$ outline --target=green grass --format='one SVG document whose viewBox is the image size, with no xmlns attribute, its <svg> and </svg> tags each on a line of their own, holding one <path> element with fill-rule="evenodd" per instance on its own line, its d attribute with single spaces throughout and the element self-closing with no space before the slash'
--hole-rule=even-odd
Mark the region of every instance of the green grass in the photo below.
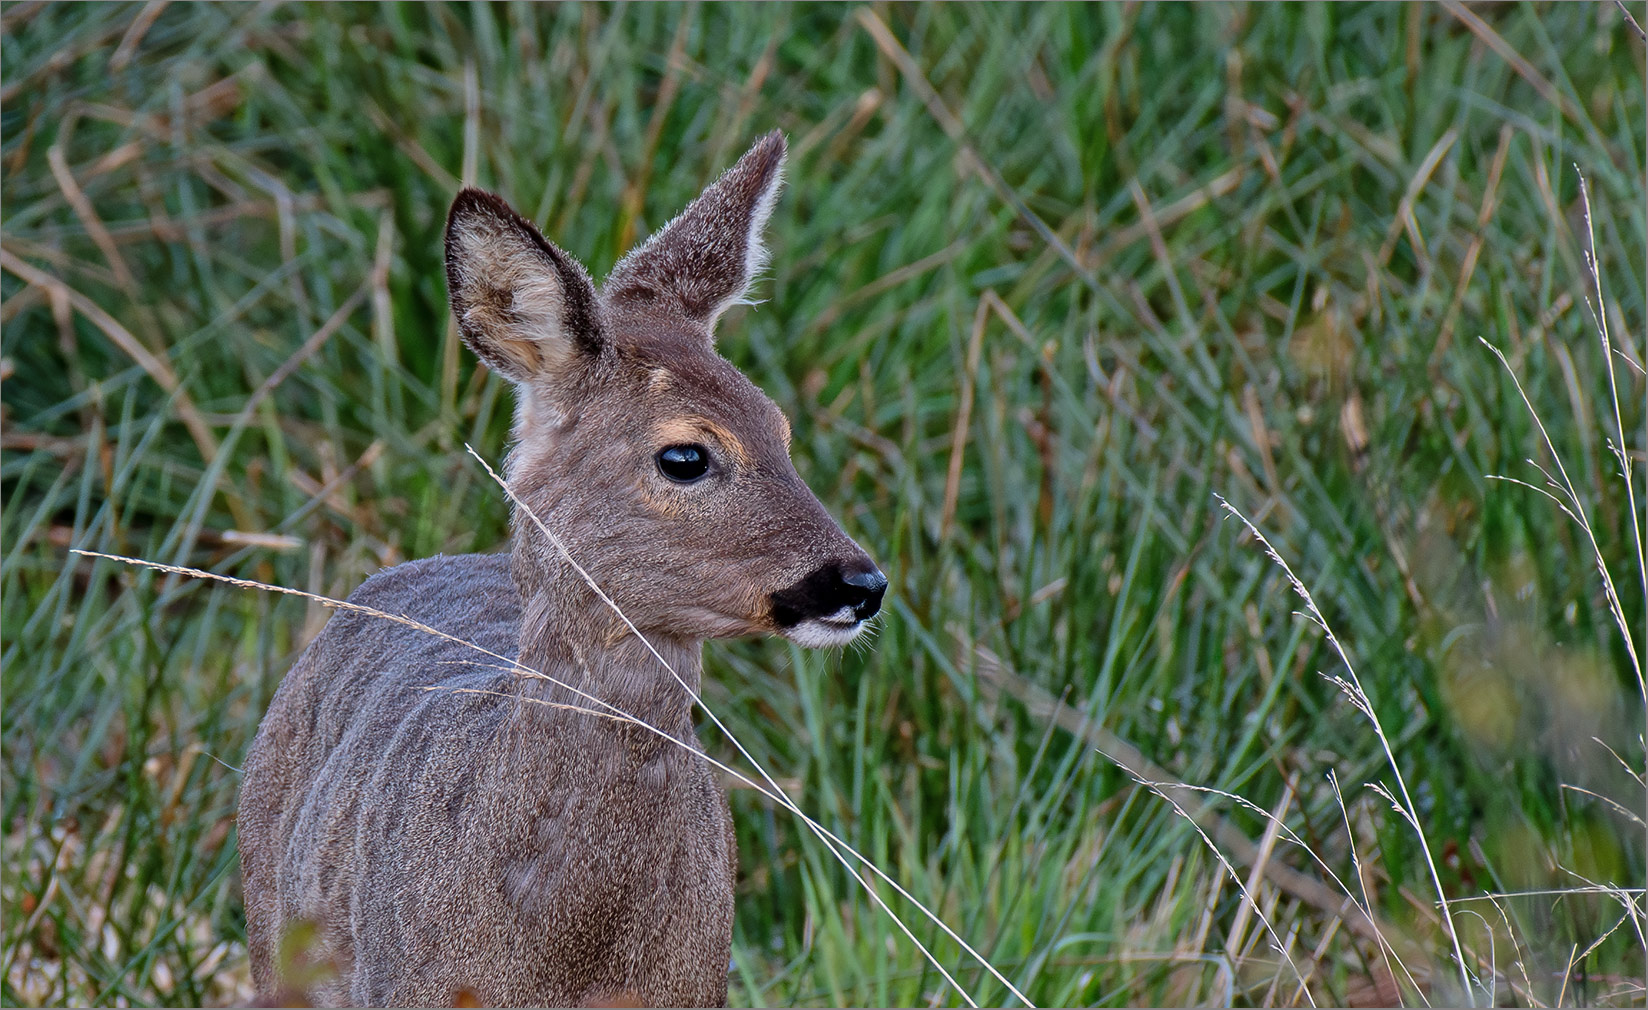
<svg viewBox="0 0 1648 1010">
<path fill-rule="evenodd" d="M 1544 497 L 1489 475 L 1538 480 L 1553 455 L 1484 337 L 1505 351 L 1578 487 L 1642 652 L 1645 606 L 1608 389 L 1613 366 L 1638 481 L 1645 455 L 1645 48 L 1611 3 L 1532 6 L 1337 6 L 202 6 L 6 5 L 0 128 L 3 187 L 3 615 L 4 1003 L 202 1004 L 248 998 L 233 819 L 239 762 L 275 685 L 326 614 L 302 601 L 75 559 L 71 546 L 186 564 L 341 597 L 379 567 L 433 553 L 494 549 L 505 537 L 506 503 L 461 447 L 502 455 L 510 395 L 460 348 L 446 308 L 438 231 L 461 180 L 499 190 L 600 275 L 768 128 L 790 135 L 789 185 L 773 218 L 766 302 L 724 320 L 721 346 L 794 420 L 797 469 L 893 579 L 887 615 L 869 647 L 818 655 L 772 640 L 709 647 L 706 700 L 811 814 L 873 858 L 1041 1004 L 1299 1001 L 1298 980 L 1191 825 L 1106 757 L 1119 738 L 1182 781 L 1229 791 L 1272 811 L 1347 881 L 1355 853 L 1380 927 L 1432 1000 L 1463 1000 L 1419 838 L 1365 782 L 1395 784 L 1369 724 L 1324 677 L 1344 670 L 1275 567 L 1215 502 L 1222 494 L 1271 537 L 1349 650 L 1411 791 L 1473 971 L 1511 1003 L 1643 1003 L 1646 832 L 1585 788 L 1644 815 L 1644 699 L 1583 533 Z M 734 791 L 742 859 L 733 1001 L 836 1006 L 961 1001 L 796 820 L 747 790 Z M 1331 910 L 1261 882 L 1253 896 L 1319 1003 L 1395 998 L 1376 947 Z M 1591 315 L 1578 173 L 1589 181 L 1616 362 L 1605 361 Z M 979 1001 L 1000 1005 L 1007 992 L 896 898 L 893 904 Z M 1220 799 L 1226 834 L 1260 840 L 1266 819 Z M 1583 879 L 1636 890 L 1634 920 L 1615 897 L 1573 892 Z M 1321 876 L 1310 855 L 1283 841 L 1269 861 Z"/>
</svg>

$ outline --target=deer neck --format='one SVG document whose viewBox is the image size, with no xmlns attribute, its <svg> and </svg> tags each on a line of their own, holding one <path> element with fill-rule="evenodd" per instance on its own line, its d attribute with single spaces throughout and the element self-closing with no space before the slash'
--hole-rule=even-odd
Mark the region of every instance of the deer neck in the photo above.
<svg viewBox="0 0 1648 1010">
<path fill-rule="evenodd" d="M 701 684 L 702 641 L 650 634 L 644 641 L 577 576 L 516 580 L 523 604 L 518 663 L 550 679 L 521 678 L 522 697 L 549 705 L 534 705 L 539 715 L 562 726 L 571 722 L 594 735 L 625 740 L 630 747 L 652 741 L 669 751 L 679 749 L 651 732 L 620 721 L 560 706 L 616 714 L 592 699 L 597 699 L 679 740 L 693 744 L 693 706 Z"/>
</svg>

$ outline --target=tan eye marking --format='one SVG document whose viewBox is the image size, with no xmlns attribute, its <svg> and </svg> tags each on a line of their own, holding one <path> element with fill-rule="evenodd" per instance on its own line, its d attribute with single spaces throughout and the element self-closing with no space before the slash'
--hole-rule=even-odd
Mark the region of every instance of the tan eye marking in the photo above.
<svg viewBox="0 0 1648 1010">
<path fill-rule="evenodd" d="M 653 431 L 654 445 L 668 446 L 708 442 L 717 445 L 739 465 L 746 468 L 753 467 L 754 459 L 742 441 L 729 429 L 706 418 L 695 416 L 681 416 L 661 422 Z"/>
</svg>

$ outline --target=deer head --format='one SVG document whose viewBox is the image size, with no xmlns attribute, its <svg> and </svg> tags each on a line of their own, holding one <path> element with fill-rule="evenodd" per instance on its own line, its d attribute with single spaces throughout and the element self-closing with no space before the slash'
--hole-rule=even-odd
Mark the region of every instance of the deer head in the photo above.
<svg viewBox="0 0 1648 1010">
<path fill-rule="evenodd" d="M 644 634 L 685 641 L 776 632 L 810 647 L 846 643 L 877 613 L 887 581 L 863 550 L 845 534 L 799 477 L 789 459 L 790 424 L 772 401 L 715 350 L 715 323 L 729 306 L 743 302 L 766 257 L 761 235 L 780 189 L 786 142 L 778 132 L 767 135 L 679 215 L 621 261 L 598 292 L 585 269 L 497 196 L 466 188 L 452 205 L 445 236 L 450 296 L 465 342 L 485 363 L 515 384 L 518 405 L 505 479 L 526 507 L 567 545 L 572 556 Z M 561 635 L 610 643 L 623 635 L 610 611 L 596 604 L 533 522 L 516 507 L 512 568 L 529 617 L 555 615 Z"/>
</svg>

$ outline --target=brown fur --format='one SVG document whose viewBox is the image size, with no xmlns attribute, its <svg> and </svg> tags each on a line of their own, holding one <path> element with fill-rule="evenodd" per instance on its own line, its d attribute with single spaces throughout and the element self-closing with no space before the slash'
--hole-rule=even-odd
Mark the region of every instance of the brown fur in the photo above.
<svg viewBox="0 0 1648 1010">
<path fill-rule="evenodd" d="M 360 613 L 338 613 L 284 679 L 247 757 L 239 823 L 254 983 L 265 997 L 306 986 L 282 973 L 281 941 L 300 923 L 312 924 L 316 947 L 301 960 L 339 968 L 305 994 L 322 1004 L 446 1005 L 459 998 L 487 1005 L 712 1005 L 725 1003 L 737 860 L 729 808 L 694 734 L 692 698 L 564 562 L 530 519 L 516 511 L 510 554 L 427 558 L 373 576 L 350 599 L 443 629 L 595 695 L 673 736 L 680 747 L 631 724 L 543 703 L 592 707 L 568 690 L 512 672 L 466 647 Z M 788 425 L 771 401 L 713 350 L 712 326 L 723 309 L 743 298 L 760 263 L 759 234 L 779 182 L 784 140 L 770 134 L 669 226 L 620 264 L 599 293 L 581 267 L 495 197 L 468 189 L 455 201 L 446 240 L 452 301 L 467 344 L 517 386 L 516 444 L 507 461 L 507 482 L 696 692 L 703 639 L 780 631 L 771 597 L 820 573 L 872 565 L 798 478 L 787 455 Z M 654 455 L 684 441 L 708 447 L 714 469 L 697 484 L 677 484 L 661 474 Z"/>
</svg>

